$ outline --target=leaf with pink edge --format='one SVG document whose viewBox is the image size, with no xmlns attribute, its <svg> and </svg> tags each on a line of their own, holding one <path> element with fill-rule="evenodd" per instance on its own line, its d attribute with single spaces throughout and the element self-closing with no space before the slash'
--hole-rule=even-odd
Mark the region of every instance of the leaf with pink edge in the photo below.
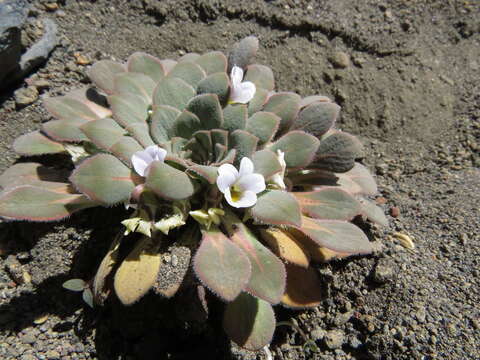
<svg viewBox="0 0 480 360">
<path fill-rule="evenodd" d="M 135 139 L 144 147 L 155 145 L 155 143 L 151 137 L 150 134 L 149 129 L 149 125 L 146 123 L 135 123 L 126 128 L 126 129 L 131 136 Z"/>
<path fill-rule="evenodd" d="M 62 144 L 51 139 L 46 136 L 38 131 L 34 131 L 23 135 L 19 137 L 15 140 L 13 144 L 13 148 L 15 152 L 21 155 L 38 155 L 51 154 L 62 153 L 66 151 L 64 146 Z"/>
<path fill-rule="evenodd" d="M 164 105 L 160 105 L 155 107 L 153 114 L 151 115 L 150 128 L 150 132 L 152 137 L 157 143 L 161 143 L 169 140 L 175 134 L 174 130 L 175 122 L 181 113 L 179 110 L 173 107 Z"/>
<path fill-rule="evenodd" d="M 107 60 L 102 60 L 92 65 L 88 72 L 88 76 L 93 83 L 99 88 L 108 94 L 113 94 L 115 91 L 115 76 L 120 73 L 124 73 L 126 70 L 123 65 L 113 61 Z"/>
<path fill-rule="evenodd" d="M 250 213 L 254 220 L 263 224 L 296 226 L 300 226 L 302 222 L 299 203 L 293 195 L 285 191 L 275 190 L 268 190 L 259 196 L 255 205 L 250 209 Z"/>
<path fill-rule="evenodd" d="M 75 120 L 52 120 L 47 122 L 42 125 L 42 131 L 50 137 L 55 140 L 65 142 L 79 142 L 88 140 L 85 134 L 80 130 L 80 126 L 88 122 L 80 118 Z"/>
<path fill-rule="evenodd" d="M 297 116 L 300 108 L 300 104 L 301 98 L 298 94 L 290 92 L 283 92 L 281 93 L 277 93 L 270 96 L 264 106 L 263 111 L 271 112 L 277 115 L 281 118 L 280 125 L 280 131 L 283 132 L 287 131 L 290 128 Z"/>
<path fill-rule="evenodd" d="M 87 122 L 80 127 L 81 131 L 87 136 L 90 141 L 103 150 L 107 150 L 113 145 L 121 139 L 126 132 L 115 120 L 108 118 Z"/>
<path fill-rule="evenodd" d="M 206 93 L 215 94 L 218 96 L 220 102 L 223 104 L 228 100 L 229 90 L 229 79 L 227 74 L 223 72 L 215 73 L 208 76 L 199 82 L 197 86 L 197 94 L 208 94 Z"/>
<path fill-rule="evenodd" d="M 223 109 L 223 123 L 222 128 L 228 131 L 232 132 L 239 129 L 244 130 L 246 126 L 247 118 L 248 115 L 247 106 L 243 104 L 234 104 L 228 105 Z"/>
<path fill-rule="evenodd" d="M 38 163 L 29 162 L 27 163 L 18 163 L 13 165 L 2 173 L 0 176 L 0 185 L 3 189 L 12 188 L 21 185 L 34 185 L 38 187 L 43 187 L 42 184 L 63 184 L 68 178 L 68 171 L 61 170 L 50 168 Z"/>
<path fill-rule="evenodd" d="M 339 174 L 335 174 L 338 178 L 338 183 L 340 187 L 344 189 L 350 193 L 354 195 L 368 195 L 372 196 L 378 194 L 378 189 L 375 180 L 372 175 L 366 167 L 359 163 L 357 161 L 352 169 L 344 173 Z"/>
<path fill-rule="evenodd" d="M 388 226 L 388 220 L 382 208 L 378 206 L 373 202 L 362 197 L 359 201 L 361 205 L 362 210 L 361 211 L 362 215 L 366 216 L 368 220 L 369 220 L 382 226 Z"/>
<path fill-rule="evenodd" d="M 334 103 L 326 102 L 317 102 L 308 106 L 301 110 L 293 126 L 293 128 L 305 131 L 319 138 L 325 134 L 332 128 L 336 120 L 341 107 Z"/>
<path fill-rule="evenodd" d="M 148 54 L 141 52 L 134 52 L 128 59 L 127 65 L 128 71 L 132 72 L 141 73 L 148 76 L 156 83 L 157 83 L 164 78 L 165 74 L 161 61 L 157 58 Z"/>
<path fill-rule="evenodd" d="M 135 123 L 145 123 L 148 117 L 148 113 L 149 103 L 141 96 L 134 94 L 129 94 L 117 95 L 108 96 L 108 101 L 112 109 L 113 118 L 122 126 L 127 127 Z"/>
<path fill-rule="evenodd" d="M 231 133 L 229 139 L 230 147 L 236 150 L 236 154 L 235 161 L 240 161 L 244 157 L 250 158 L 257 147 L 258 141 L 257 137 L 244 130 L 236 130 Z"/>
<path fill-rule="evenodd" d="M 254 165 L 254 172 L 263 175 L 266 181 L 270 178 L 275 174 L 281 172 L 282 168 L 277 156 L 270 150 L 265 149 L 253 153 L 252 157 L 252 161 Z"/>
<path fill-rule="evenodd" d="M 318 95 L 311 95 L 313 96 L 308 96 L 302 99 L 300 103 L 300 108 L 303 109 L 303 108 L 308 106 L 311 104 L 318 102 L 332 102 L 331 99 L 326 96 Z"/>
<path fill-rule="evenodd" d="M 252 115 L 247 121 L 246 130 L 259 138 L 259 145 L 262 145 L 272 140 L 276 133 L 279 127 L 280 122 L 280 118 L 276 115 L 272 113 L 260 111 Z"/>
<path fill-rule="evenodd" d="M 200 54 L 193 52 L 191 53 L 187 53 L 179 58 L 178 61 L 179 62 L 196 62 L 196 61 L 200 56 Z"/>
<path fill-rule="evenodd" d="M 241 248 L 245 252 L 249 259 L 252 266 L 252 274 L 245 291 L 270 303 L 275 304 L 279 302 L 285 290 L 285 267 L 281 260 L 262 244 L 241 220 L 236 217 L 232 212 L 227 210 L 225 215 L 221 218 L 231 240 Z"/>
<path fill-rule="evenodd" d="M 165 71 L 166 76 L 174 67 L 175 67 L 178 62 L 174 60 L 170 59 L 164 59 L 160 61 Z"/>
<path fill-rule="evenodd" d="M 257 88 L 254 95 L 253 99 L 249 102 L 248 107 L 248 115 L 251 116 L 255 113 L 263 109 L 263 108 L 269 97 L 269 91 L 265 89 L 261 88 Z"/>
<path fill-rule="evenodd" d="M 29 185 L 22 185 L 0 194 L 0 216 L 5 218 L 17 220 L 44 221 L 54 221 L 63 219 L 69 216 L 74 212 L 91 207 L 100 205 L 81 194 L 61 193 L 47 189 Z"/>
<path fill-rule="evenodd" d="M 150 168 L 146 182 L 146 186 L 162 198 L 169 200 L 182 200 L 191 197 L 193 194 L 195 189 L 192 181 L 186 173 L 164 163 L 160 162 L 153 162 Z"/>
<path fill-rule="evenodd" d="M 222 233 L 218 229 L 202 231 L 203 236 L 202 240 L 193 260 L 193 265 L 195 273 L 202 283 L 222 299 L 228 301 L 234 300 L 247 285 L 251 275 L 251 265 L 249 259 L 239 246 L 232 242 Z"/>
<path fill-rule="evenodd" d="M 136 175 L 117 158 L 108 154 L 98 154 L 84 161 L 75 169 L 70 178 L 70 180 L 78 190 L 85 194 L 91 199 L 102 203 L 106 205 L 114 205 L 129 199 L 131 192 L 134 188 Z"/>
<path fill-rule="evenodd" d="M 228 55 L 228 73 L 230 73 L 233 66 L 237 66 L 244 69 L 253 62 L 259 47 L 259 42 L 257 38 L 253 36 L 249 36 L 241 40 L 234 44 L 231 50 Z"/>
<path fill-rule="evenodd" d="M 188 168 L 188 170 L 199 176 L 210 184 L 215 184 L 216 180 L 218 176 L 218 167 L 214 166 L 210 166 L 200 165 L 197 164 L 192 166 Z"/>
<path fill-rule="evenodd" d="M 195 91 L 193 87 L 182 80 L 178 78 L 169 78 L 167 77 L 160 82 L 157 86 L 154 92 L 153 97 L 153 105 L 166 105 L 174 107 L 182 111 L 186 106 L 190 99 L 195 96 Z"/>
<path fill-rule="evenodd" d="M 128 136 L 124 136 L 109 149 L 109 151 L 126 164 L 131 168 L 131 159 L 134 153 L 145 149 L 133 138 Z"/>
<path fill-rule="evenodd" d="M 311 163 L 319 146 L 320 142 L 316 137 L 299 130 L 290 131 L 279 139 L 268 148 L 272 151 L 276 152 L 280 150 L 285 153 L 285 161 L 288 168 L 301 168 L 305 167 Z"/>
<path fill-rule="evenodd" d="M 233 302 L 227 304 L 223 321 L 223 327 L 229 338 L 241 347 L 252 351 L 256 351 L 260 350 L 266 346 L 271 342 L 276 326 L 275 314 L 271 305 L 267 302 L 245 293 L 241 293 Z"/>
<path fill-rule="evenodd" d="M 201 130 L 205 130 L 216 129 L 222 128 L 223 120 L 223 114 L 221 106 L 219 102 L 218 96 L 214 94 L 204 94 L 193 97 L 188 103 L 186 109 L 197 116 L 200 120 L 202 125 Z"/>
<path fill-rule="evenodd" d="M 126 73 L 118 74 L 115 78 L 115 93 L 121 95 L 127 96 L 131 94 L 134 94 L 143 98 L 146 103 L 151 103 L 152 99 L 153 93 L 156 87 L 156 83 L 148 76 L 141 73 L 128 72 Z"/>
<path fill-rule="evenodd" d="M 48 112 L 52 114 L 56 119 L 76 122 L 84 122 L 101 119 L 89 106 L 79 100 L 66 96 L 61 97 L 56 97 L 48 98 L 44 100 L 44 105 Z"/>
<path fill-rule="evenodd" d="M 202 55 L 194 61 L 203 68 L 205 72 L 209 75 L 216 73 L 225 73 L 227 69 L 227 58 L 222 52 L 218 51 L 213 51 Z"/>
<path fill-rule="evenodd" d="M 99 118 L 111 117 L 112 111 L 108 108 L 108 104 L 105 96 L 99 93 L 98 90 L 93 87 L 85 87 L 69 92 L 66 97 L 77 100 L 85 105 Z"/>
<path fill-rule="evenodd" d="M 184 81 L 188 84 L 195 88 L 196 88 L 197 84 L 206 77 L 206 73 L 200 66 L 195 63 L 186 61 L 184 62 L 180 62 L 176 64 L 168 74 L 167 77 L 172 78 L 178 78 Z"/>
<path fill-rule="evenodd" d="M 244 80 L 253 82 L 256 86 L 256 88 L 262 88 L 271 91 L 275 88 L 274 76 L 272 71 L 269 67 L 262 65 L 256 64 L 252 64 L 247 67 L 247 71 Z"/>
</svg>

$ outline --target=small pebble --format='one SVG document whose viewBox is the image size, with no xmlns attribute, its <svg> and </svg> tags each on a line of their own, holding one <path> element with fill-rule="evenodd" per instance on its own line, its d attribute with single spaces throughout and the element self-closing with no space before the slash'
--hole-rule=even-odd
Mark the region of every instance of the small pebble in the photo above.
<svg viewBox="0 0 480 360">
<path fill-rule="evenodd" d="M 400 209 L 398 207 L 394 206 L 395 207 L 391 207 L 390 211 L 390 215 L 395 218 L 397 218 L 400 214 Z"/>
<path fill-rule="evenodd" d="M 14 93 L 15 102 L 17 106 L 17 108 L 22 108 L 27 106 L 33 103 L 38 99 L 39 95 L 37 88 L 33 86 L 30 86 L 26 88 L 22 88 L 18 90 Z"/>
<path fill-rule="evenodd" d="M 345 340 L 345 335 L 343 331 L 339 330 L 330 330 L 332 331 L 328 331 L 324 338 L 325 345 L 330 349 L 333 350 L 341 348 Z"/>
<path fill-rule="evenodd" d="M 329 59 L 329 60 L 334 67 L 339 68 L 346 68 L 349 66 L 350 62 L 348 55 L 344 52 L 340 51 L 336 51 Z"/>
</svg>

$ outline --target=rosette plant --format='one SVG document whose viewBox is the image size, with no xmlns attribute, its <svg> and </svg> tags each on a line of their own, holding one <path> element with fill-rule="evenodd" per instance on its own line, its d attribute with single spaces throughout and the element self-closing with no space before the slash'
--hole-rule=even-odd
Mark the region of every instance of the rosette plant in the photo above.
<svg viewBox="0 0 480 360">
<path fill-rule="evenodd" d="M 318 306 L 324 296 L 314 263 L 372 252 L 372 245 L 364 232 L 350 221 L 366 219 L 383 225 L 386 221 L 383 211 L 366 198 L 377 193 L 375 181 L 366 168 L 357 161 L 362 156 L 362 146 L 354 136 L 334 128 L 340 107 L 324 96 L 301 97 L 294 92 L 275 92 L 273 70 L 254 62 L 259 40 L 249 36 L 234 45 L 227 56 L 217 50 L 204 54 L 189 53 L 176 60 L 161 60 L 144 53 L 133 53 L 125 64 L 102 59 L 89 69 L 88 75 L 95 86 L 43 101 L 45 107 L 55 119 L 43 123 L 41 129 L 19 137 L 12 145 L 18 154 L 27 156 L 63 153 L 71 155 L 74 170 L 69 174 L 32 162 L 17 163 L 1 174 L 0 216 L 11 220 L 54 221 L 63 219 L 80 210 L 98 206 L 111 207 L 118 204 L 126 207 L 122 230 L 114 240 L 91 285 L 94 302 L 101 306 L 113 293 L 125 306 L 136 302 L 151 289 L 162 296 L 171 297 L 186 285 L 193 287 L 197 296 L 203 297 L 207 288 L 225 303 L 223 326 L 230 339 L 246 349 L 258 350 L 271 341 L 275 327 L 273 305 L 280 304 L 294 309 Z"/>
</svg>

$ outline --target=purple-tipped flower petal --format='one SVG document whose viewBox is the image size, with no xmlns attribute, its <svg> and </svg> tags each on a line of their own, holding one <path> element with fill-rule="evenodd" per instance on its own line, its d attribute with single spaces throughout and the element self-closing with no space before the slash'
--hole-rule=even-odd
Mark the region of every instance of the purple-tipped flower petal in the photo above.
<svg viewBox="0 0 480 360">
<path fill-rule="evenodd" d="M 233 66 L 230 77 L 231 79 L 231 89 L 229 103 L 241 103 L 245 104 L 252 100 L 255 94 L 256 90 L 255 84 L 249 81 L 242 82 L 243 78 L 243 70 L 239 67 Z"/>
<path fill-rule="evenodd" d="M 249 158 L 245 157 L 241 160 L 240 167 L 240 171 L 230 164 L 223 164 L 218 170 L 217 185 L 219 189 L 224 195 L 227 202 L 232 206 L 238 208 L 250 207 L 256 204 L 257 198 L 257 194 L 265 190 L 266 188 L 264 176 L 260 174 L 254 173 L 254 166 L 252 161 Z"/>
<path fill-rule="evenodd" d="M 163 149 L 156 145 L 151 145 L 153 146 L 149 146 L 144 150 L 138 151 L 133 154 L 131 160 L 133 166 L 135 170 L 139 175 L 144 177 L 147 176 L 149 166 L 155 161 L 164 162 L 165 156 L 166 158 L 167 151 Z"/>
</svg>

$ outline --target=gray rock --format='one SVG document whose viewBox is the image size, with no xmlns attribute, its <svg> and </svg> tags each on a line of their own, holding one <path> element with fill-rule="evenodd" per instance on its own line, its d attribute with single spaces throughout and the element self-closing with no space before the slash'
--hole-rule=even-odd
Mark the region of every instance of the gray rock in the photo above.
<svg viewBox="0 0 480 360">
<path fill-rule="evenodd" d="M 15 91 L 14 95 L 16 104 L 18 108 L 22 108 L 34 102 L 38 99 L 39 94 L 37 88 L 33 86 L 30 86 L 26 88 L 22 88 L 16 91 Z"/>
<path fill-rule="evenodd" d="M 21 44 L 21 28 L 26 19 L 28 10 L 28 2 L 24 0 L 5 0 L 0 2 L 0 65 L 0 84 L 8 74 L 18 68 L 18 64 L 20 60 L 22 47 Z"/>
<path fill-rule="evenodd" d="M 339 330 L 330 330 L 332 331 L 328 331 L 324 338 L 325 345 L 330 349 L 333 350 L 341 348 L 343 344 L 345 341 L 345 335 L 343 331 Z"/>
<path fill-rule="evenodd" d="M 373 280 L 379 284 L 383 284 L 388 282 L 392 280 L 393 276 L 393 271 L 392 267 L 388 264 L 384 262 L 379 262 L 379 264 L 377 265 L 373 274 Z"/>
<path fill-rule="evenodd" d="M 334 53 L 329 57 L 329 60 L 334 67 L 339 68 L 346 68 L 349 66 L 350 62 L 348 55 L 344 52 L 340 51 L 338 51 Z"/>
</svg>

